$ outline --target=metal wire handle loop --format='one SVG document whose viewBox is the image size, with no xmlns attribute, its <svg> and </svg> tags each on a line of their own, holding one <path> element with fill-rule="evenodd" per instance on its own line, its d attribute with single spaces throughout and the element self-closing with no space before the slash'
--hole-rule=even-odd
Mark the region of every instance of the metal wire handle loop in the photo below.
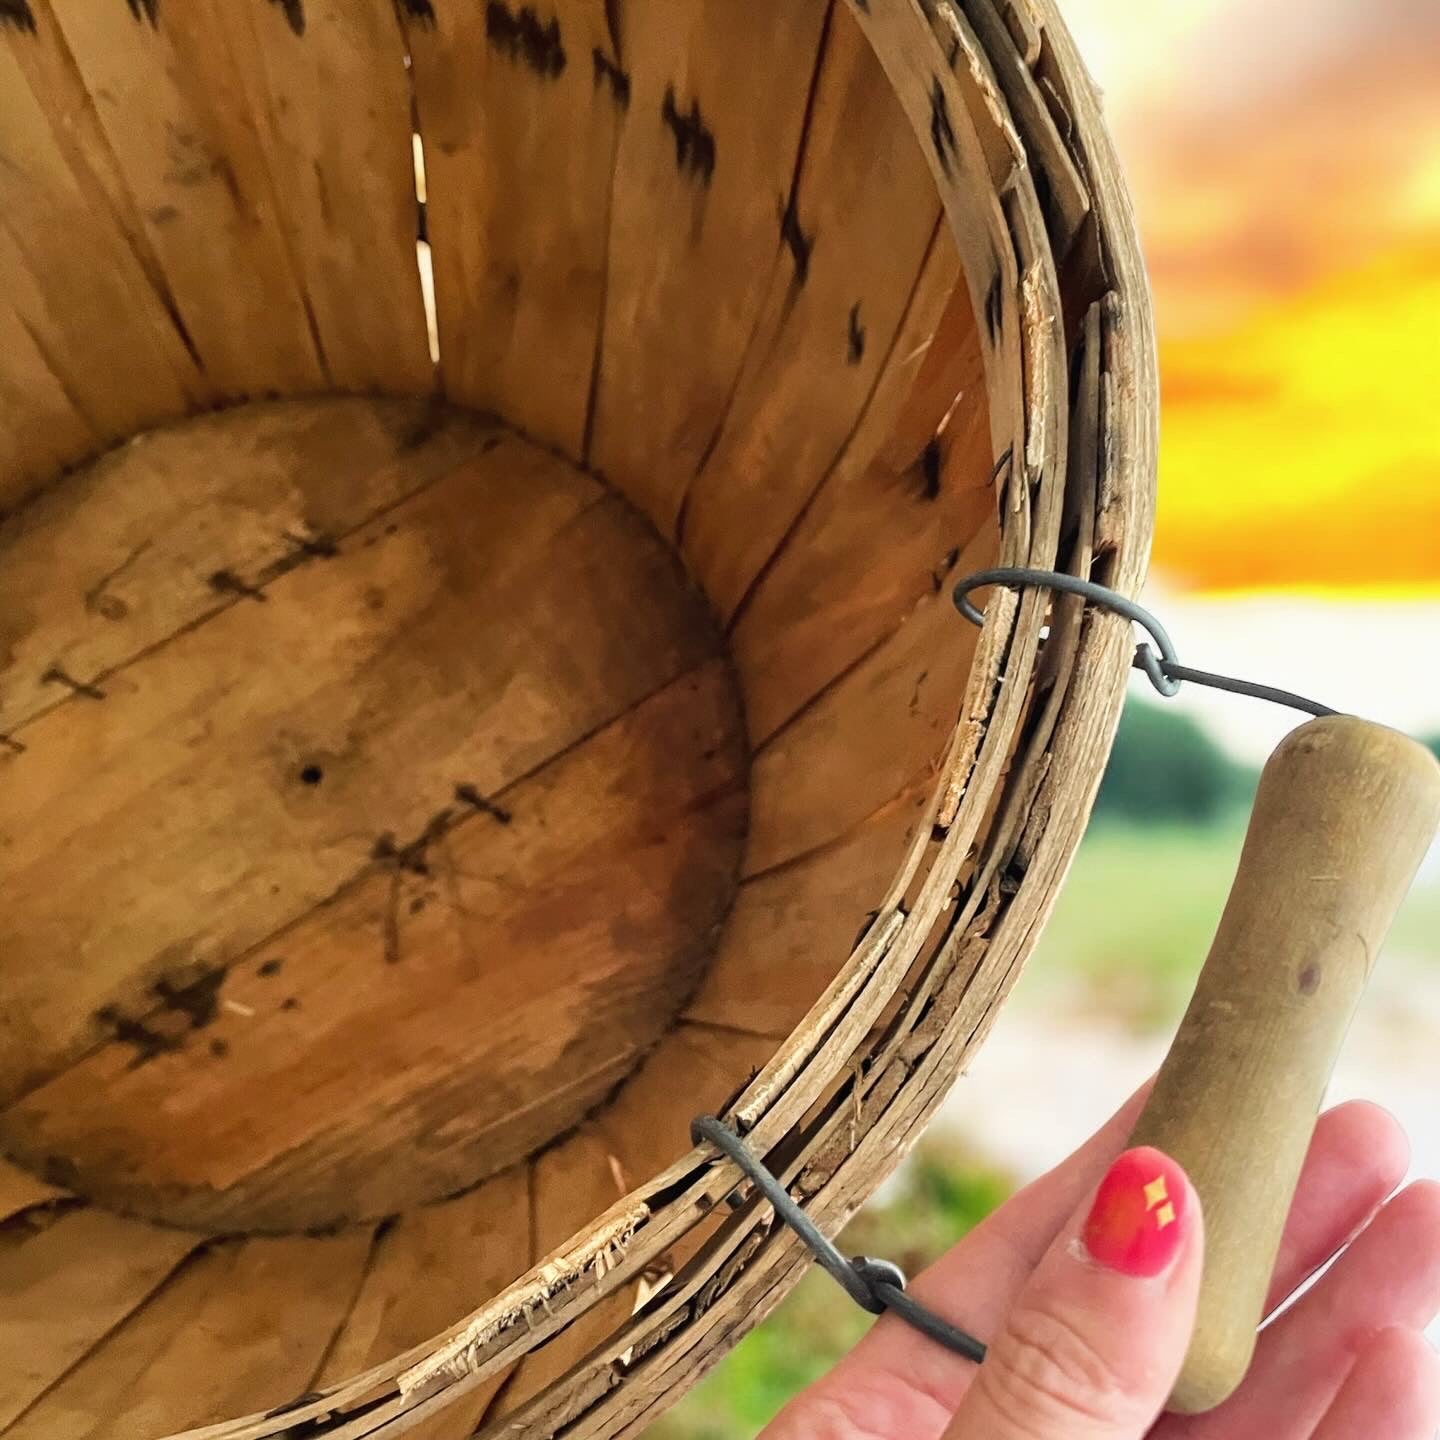
<svg viewBox="0 0 1440 1440">
<path fill-rule="evenodd" d="M 846 1258 L 739 1136 L 714 1116 L 701 1116 L 691 1124 L 694 1143 L 708 1143 L 730 1159 L 763 1194 L 776 1213 L 813 1253 L 818 1264 L 837 1281 L 856 1304 L 875 1316 L 891 1310 L 916 1329 L 947 1348 L 978 1364 L 985 1358 L 986 1348 L 982 1342 L 930 1311 L 906 1293 L 906 1278 L 902 1270 L 891 1262 L 866 1257 Z"/>
<path fill-rule="evenodd" d="M 977 626 L 983 624 L 983 614 L 968 598 L 974 590 L 995 584 L 1011 588 L 1034 586 L 1077 596 L 1139 624 L 1152 638 L 1155 647 L 1143 642 L 1138 645 L 1132 665 L 1146 674 L 1155 690 L 1169 699 L 1178 693 L 1184 681 L 1293 708 L 1320 718 L 1340 713 L 1326 705 L 1282 689 L 1181 665 L 1171 637 L 1155 615 L 1132 599 L 1099 583 L 1056 571 L 1018 567 L 1003 567 L 975 573 L 958 582 L 953 593 L 955 606 L 966 619 Z"/>
</svg>

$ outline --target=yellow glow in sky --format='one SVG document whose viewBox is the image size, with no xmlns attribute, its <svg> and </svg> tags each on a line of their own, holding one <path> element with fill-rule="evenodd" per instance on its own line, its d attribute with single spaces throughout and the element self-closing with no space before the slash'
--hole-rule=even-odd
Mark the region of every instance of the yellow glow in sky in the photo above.
<svg viewBox="0 0 1440 1440">
<path fill-rule="evenodd" d="M 1156 566 L 1169 584 L 1212 591 L 1275 588 L 1440 594 L 1440 5 L 1433 0 L 1372 0 L 1364 7 L 1324 0 L 1284 8 L 1253 0 L 1071 0 L 1065 10 L 1107 96 L 1107 109 L 1135 194 L 1155 294 L 1161 353 L 1163 412 Z"/>
<path fill-rule="evenodd" d="M 1436 342 L 1440 334 L 1440 244 L 1393 251 L 1366 267 L 1325 280 L 1297 295 L 1256 307 L 1246 319 L 1218 335 L 1162 342 L 1164 421 L 1155 563 L 1178 582 L 1227 588 L 1355 585 L 1421 591 L 1440 580 L 1440 381 Z"/>
</svg>

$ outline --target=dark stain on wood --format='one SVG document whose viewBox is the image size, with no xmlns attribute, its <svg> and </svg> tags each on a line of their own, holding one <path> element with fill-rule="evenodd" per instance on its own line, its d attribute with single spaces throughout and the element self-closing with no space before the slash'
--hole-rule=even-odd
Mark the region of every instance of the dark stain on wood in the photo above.
<svg viewBox="0 0 1440 1440">
<path fill-rule="evenodd" d="M 1315 994 L 1319 989 L 1322 978 L 1322 969 L 1318 963 L 1312 962 L 1304 967 L 1298 978 L 1298 989 L 1300 994 L 1308 997 Z"/>
<path fill-rule="evenodd" d="M 794 267 L 796 284 L 803 286 L 808 278 L 809 266 L 814 244 L 814 236 L 806 234 L 800 222 L 794 194 L 781 212 L 780 230 L 782 241 L 790 251 Z"/>
<path fill-rule="evenodd" d="M 401 877 L 398 868 L 391 878 L 389 895 L 383 919 L 383 962 L 388 965 L 397 965 L 401 957 L 398 908 L 400 895 Z"/>
<path fill-rule="evenodd" d="M 227 967 L 220 966 L 202 970 L 196 978 L 184 984 L 178 984 L 163 978 L 152 985 L 152 993 L 161 1004 L 162 1009 L 186 1018 L 192 1030 L 202 1029 L 212 1023 L 218 1011 L 220 989 L 227 975 Z"/>
<path fill-rule="evenodd" d="M 124 600 L 109 593 L 109 587 L 142 555 L 149 549 L 151 541 L 145 540 L 133 548 L 123 560 L 85 592 L 83 599 L 86 610 L 110 621 L 124 620 L 130 609 Z"/>
<path fill-rule="evenodd" d="M 435 14 L 431 0 L 400 0 L 402 11 L 406 18 L 417 21 L 425 26 L 433 26 L 435 22 Z"/>
<path fill-rule="evenodd" d="M 211 574 L 207 580 L 208 586 L 218 594 L 229 595 L 250 599 L 260 603 L 266 603 L 268 598 L 263 591 L 243 580 L 228 569 L 221 569 Z"/>
<path fill-rule="evenodd" d="M 668 86 L 661 107 L 661 120 L 671 131 L 675 141 L 677 168 L 708 185 L 713 178 L 717 157 L 716 141 L 712 133 L 705 125 L 698 100 L 693 100 L 687 113 L 679 110 L 674 86 Z"/>
<path fill-rule="evenodd" d="M 927 441 L 918 462 L 923 484 L 921 496 L 925 501 L 934 501 L 939 498 L 941 491 L 943 453 L 940 439 L 937 434 Z"/>
<path fill-rule="evenodd" d="M 866 331 L 860 321 L 861 304 L 857 301 L 850 309 L 848 319 L 847 344 L 847 360 L 850 365 L 859 365 L 864 357 L 866 342 Z"/>
<path fill-rule="evenodd" d="M 434 437 L 443 427 L 445 420 L 443 403 L 432 402 L 427 404 L 406 421 L 396 434 L 395 441 L 397 456 L 420 448 Z"/>
<path fill-rule="evenodd" d="M 39 1167 L 41 1176 L 47 1183 L 58 1188 L 72 1190 L 78 1188 L 78 1168 L 73 1160 L 64 1155 L 46 1156 Z"/>
<path fill-rule="evenodd" d="M 985 321 L 988 335 L 992 343 L 998 342 L 1003 318 L 1003 291 L 1001 277 L 997 274 L 993 279 L 987 292 L 985 304 Z"/>
<path fill-rule="evenodd" d="M 127 0 L 127 6 L 132 16 L 137 22 L 148 21 L 152 29 L 158 28 L 158 22 L 159 0 Z"/>
<path fill-rule="evenodd" d="M 940 77 L 936 75 L 933 80 L 930 99 L 931 114 L 930 131 L 932 144 L 942 171 L 947 178 L 953 178 L 955 160 L 958 154 L 957 140 L 948 107 L 948 103 Z"/>
<path fill-rule="evenodd" d="M 298 997 L 292 995 L 286 998 L 281 1004 L 280 1009 L 286 1012 L 292 1012 L 300 1009 L 301 1003 Z"/>
<path fill-rule="evenodd" d="M 960 551 L 959 547 L 954 547 L 943 557 L 940 563 L 932 573 L 932 581 L 934 592 L 938 594 L 944 585 L 946 578 L 954 568 L 959 559 Z"/>
<path fill-rule="evenodd" d="M 990 479 L 992 485 L 1002 485 L 1008 482 L 1009 474 L 1013 469 L 1014 453 L 1014 448 L 1012 444 L 1005 449 L 992 468 Z"/>
<path fill-rule="evenodd" d="M 511 825 L 513 818 L 512 813 L 485 796 L 473 784 L 463 783 L 455 786 L 454 795 L 456 801 L 494 819 L 503 825 Z"/>
<path fill-rule="evenodd" d="M 7 734 L 0 733 L 0 747 L 12 754 L 19 755 L 26 753 L 27 748 L 24 743 Z"/>
<path fill-rule="evenodd" d="M 220 1059 L 227 1058 L 230 1053 L 230 1046 L 228 1041 L 221 1037 L 211 1038 L 208 1048 L 210 1054 L 213 1058 Z"/>
<path fill-rule="evenodd" d="M 113 1042 L 130 1047 L 134 1052 L 126 1068 L 135 1070 L 164 1054 L 178 1050 L 182 1042 L 181 1036 L 154 1029 L 145 1022 L 126 1015 L 116 1005 L 104 1005 L 94 1013 L 94 1019 Z"/>
<path fill-rule="evenodd" d="M 225 966 L 203 969 L 194 979 L 181 983 L 163 977 L 150 987 L 150 993 L 158 1003 L 158 1010 L 141 1017 L 127 1014 L 112 1002 L 94 1012 L 94 1019 L 113 1042 L 129 1047 L 133 1051 L 128 1068 L 137 1069 L 164 1054 L 179 1051 L 187 1035 L 210 1025 L 218 1014 L 219 992 L 228 972 Z M 212 1043 L 211 1054 L 217 1053 Z"/>
<path fill-rule="evenodd" d="M 416 839 L 404 845 L 400 845 L 392 832 L 384 832 L 377 838 L 370 854 L 374 861 L 391 866 L 398 872 L 402 870 L 421 877 L 429 877 L 431 873 L 428 856 L 429 848 L 453 827 L 456 820 L 455 810 L 448 807 L 437 812 L 427 823 L 424 829 Z"/>
<path fill-rule="evenodd" d="M 270 0 L 270 3 L 280 8 L 292 32 L 298 37 L 303 37 L 306 29 L 306 18 L 302 0 Z"/>
<path fill-rule="evenodd" d="M 0 28 L 13 28 L 29 34 L 36 34 L 37 28 L 33 13 L 27 0 L 0 0 Z"/>
<path fill-rule="evenodd" d="M 515 10 L 501 0 L 489 0 L 486 9 L 486 33 L 489 43 L 510 59 L 526 64 L 534 73 L 544 78 L 555 79 L 566 69 L 567 57 L 558 20 L 552 17 L 547 24 L 542 24 L 535 10 L 528 5 Z"/>
<path fill-rule="evenodd" d="M 268 978 L 278 975 L 282 971 L 284 964 L 284 957 L 272 957 L 261 963 L 257 972 L 260 976 Z"/>
<path fill-rule="evenodd" d="M 42 684 L 59 684 L 64 686 L 77 696 L 98 701 L 105 699 L 105 692 L 93 683 L 80 681 L 71 676 L 58 664 L 53 664 L 40 676 Z"/>
<path fill-rule="evenodd" d="M 597 46 L 592 51 L 595 83 L 597 87 L 603 83 L 608 84 L 612 97 L 622 110 L 628 110 L 631 97 L 631 79 L 629 74 L 613 61 Z"/>
<path fill-rule="evenodd" d="M 338 545 L 333 537 L 324 533 L 313 535 L 298 535 L 287 532 L 285 537 L 303 556 L 311 558 L 336 558 L 340 553 Z"/>
</svg>

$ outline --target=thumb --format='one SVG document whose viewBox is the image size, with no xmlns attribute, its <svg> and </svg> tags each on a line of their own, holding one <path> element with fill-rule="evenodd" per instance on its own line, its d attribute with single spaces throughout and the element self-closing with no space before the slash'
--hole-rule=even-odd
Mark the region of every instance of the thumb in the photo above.
<svg viewBox="0 0 1440 1440">
<path fill-rule="evenodd" d="M 1064 1230 L 1018 1298 L 946 1433 L 946 1440 L 1141 1440 L 1159 1415 L 1180 1370 L 1194 1324 L 1203 1248 L 1201 1206 L 1181 1167 L 1157 1150 L 1145 1148 L 1127 1151 L 1112 1166 L 1090 1203 Z"/>
</svg>

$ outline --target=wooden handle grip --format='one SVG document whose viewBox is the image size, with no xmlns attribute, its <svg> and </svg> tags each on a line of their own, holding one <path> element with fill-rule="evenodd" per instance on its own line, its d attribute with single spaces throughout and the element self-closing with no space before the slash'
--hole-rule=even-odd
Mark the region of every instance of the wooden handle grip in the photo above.
<svg viewBox="0 0 1440 1440">
<path fill-rule="evenodd" d="M 1233 1392 L 1249 1366 L 1283 1227 L 1333 1065 L 1386 932 L 1440 824 L 1440 766 L 1424 747 L 1395 732 L 1348 716 L 1311 721 L 1288 736 L 1265 767 L 1235 882 L 1198 985 L 1131 1143 L 1163 1149 L 1185 1167 L 1203 1201 L 1207 1252 L 1197 1328 L 1170 1408 L 1184 1414 L 1210 1410 Z"/>
</svg>

